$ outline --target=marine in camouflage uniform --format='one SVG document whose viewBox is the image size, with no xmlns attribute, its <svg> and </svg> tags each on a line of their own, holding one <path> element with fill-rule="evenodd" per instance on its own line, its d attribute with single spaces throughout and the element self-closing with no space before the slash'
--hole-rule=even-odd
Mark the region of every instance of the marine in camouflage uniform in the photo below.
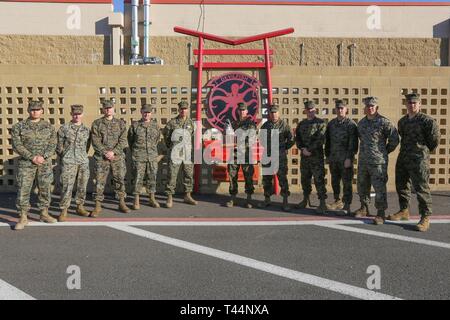
<svg viewBox="0 0 450 320">
<path fill-rule="evenodd" d="M 378 113 L 378 99 L 375 97 L 367 97 L 363 99 L 365 106 L 365 110 L 366 116 L 358 122 L 358 134 L 360 141 L 360 148 L 358 162 L 358 191 L 362 207 L 355 212 L 355 217 L 361 217 L 369 214 L 368 205 L 370 201 L 370 189 L 372 184 L 375 191 L 375 206 L 377 210 L 377 215 L 374 220 L 374 224 L 383 224 L 385 219 L 385 211 L 388 207 L 386 186 L 388 179 L 387 169 L 388 167 L 388 154 L 395 150 L 399 142 L 399 138 L 398 133 L 391 121 Z"/>
<path fill-rule="evenodd" d="M 149 205 L 155 208 L 161 207 L 155 198 L 157 173 L 158 171 L 158 143 L 161 137 L 160 129 L 157 123 L 151 117 L 154 110 L 153 106 L 148 104 L 144 104 L 141 109 L 142 119 L 138 121 L 133 122 L 128 131 L 128 142 L 132 155 L 134 170 L 134 185 L 133 187 L 134 201 L 133 209 L 136 210 L 140 209 L 139 197 L 145 180 L 146 182 L 146 188 L 149 195 Z"/>
<path fill-rule="evenodd" d="M 353 173 L 353 167 L 354 157 L 357 152 L 358 146 L 358 140 L 357 125 L 353 120 L 346 116 L 348 109 L 344 100 L 336 100 L 335 108 L 336 108 L 337 117 L 331 120 L 327 125 L 325 143 L 325 155 L 328 160 L 335 202 L 330 206 L 334 209 L 342 209 L 347 213 L 349 213 L 353 195 L 352 185 Z M 343 185 L 343 195 L 342 202 L 340 198 L 341 186 L 341 180 Z"/>
<path fill-rule="evenodd" d="M 72 121 L 60 127 L 58 131 L 58 142 L 56 151 L 61 161 L 61 174 L 60 178 L 62 187 L 60 202 L 60 208 L 63 210 L 58 219 L 61 223 L 66 220 L 72 196 L 72 189 L 77 179 L 76 194 L 77 214 L 88 217 L 90 213 L 84 209 L 84 205 L 86 196 L 86 190 L 90 174 L 89 167 L 88 151 L 90 147 L 90 129 L 84 125 L 81 121 L 83 113 L 83 105 L 71 105 L 71 111 Z"/>
<path fill-rule="evenodd" d="M 28 223 L 27 217 L 30 206 L 30 196 L 34 181 L 36 179 L 38 190 L 38 207 L 40 210 L 40 220 L 49 223 L 53 223 L 57 221 L 47 213 L 51 200 L 51 184 L 53 180 L 52 160 L 51 159 L 55 152 L 56 144 L 56 133 L 54 127 L 48 122 L 40 118 L 43 112 L 43 106 L 41 101 L 30 101 L 28 108 L 29 118 L 18 123 L 12 127 L 12 145 L 13 149 L 19 156 L 17 173 L 16 178 L 18 190 L 17 195 L 16 205 L 19 215 L 19 221 L 15 226 L 15 230 L 22 230 Z"/>
<path fill-rule="evenodd" d="M 261 129 L 266 131 L 267 142 L 260 138 L 260 140 L 263 146 L 266 150 L 268 157 L 278 157 L 278 170 L 270 175 L 263 175 L 263 186 L 265 199 L 261 206 L 262 207 L 266 207 L 270 205 L 270 198 L 273 193 L 274 195 L 273 182 L 273 174 L 277 175 L 281 189 L 280 193 L 283 198 L 283 205 L 282 207 L 284 211 L 291 211 L 288 205 L 289 187 L 287 176 L 288 172 L 288 163 L 287 152 L 295 143 L 291 129 L 287 122 L 279 118 L 279 105 L 271 105 L 269 108 L 270 118 L 262 125 Z M 278 154 L 271 155 L 272 150 L 271 135 L 272 130 L 278 130 L 278 135 L 279 143 L 277 152 Z M 270 167 L 270 164 L 266 165 L 262 167 Z"/>
<path fill-rule="evenodd" d="M 323 148 L 326 128 L 325 121 L 316 117 L 316 104 L 312 101 L 305 101 L 305 110 L 307 114 L 307 119 L 302 120 L 297 126 L 296 131 L 296 144 L 301 153 L 301 161 L 300 165 L 301 177 L 301 181 L 304 197 L 302 201 L 297 206 L 297 208 L 305 208 L 310 202 L 309 198 L 312 190 L 311 183 L 312 176 L 314 179 L 314 183 L 320 200 L 320 204 L 316 211 L 320 214 L 325 214 L 328 208 L 325 201 L 327 197 L 325 183 L 324 153 Z"/>
<path fill-rule="evenodd" d="M 124 150 L 127 146 L 127 133 L 125 121 L 114 117 L 114 103 L 108 99 L 102 102 L 102 111 L 104 116 L 94 121 L 91 128 L 91 135 L 92 145 L 94 149 L 96 189 L 95 199 L 96 203 L 94 211 L 91 213 L 91 217 L 97 217 L 101 212 L 101 204 L 104 199 L 104 189 L 110 169 L 112 173 L 114 190 L 119 200 L 119 210 L 127 214 L 130 210 L 125 203 L 126 194 L 125 187 L 125 183 L 126 167 Z"/>
<path fill-rule="evenodd" d="M 416 225 L 416 230 L 421 231 L 427 231 L 429 227 L 429 217 L 432 213 L 432 200 L 429 185 L 429 172 L 430 152 L 433 152 L 437 147 L 439 142 L 440 134 L 438 126 L 434 119 L 420 111 L 420 95 L 416 93 L 406 94 L 408 114 L 401 118 L 398 123 L 398 130 L 401 137 L 400 152 L 396 164 L 396 187 L 399 198 L 400 211 L 388 217 L 391 220 L 409 220 L 409 203 L 411 195 L 411 183 L 415 189 L 421 218 L 420 222 Z"/>
<path fill-rule="evenodd" d="M 248 112 L 247 106 L 242 102 L 238 104 L 238 120 L 231 121 L 231 127 L 237 136 L 238 141 L 239 140 L 239 132 L 237 135 L 235 130 L 240 130 L 243 139 L 245 134 L 249 133 L 249 137 L 245 137 L 245 144 L 243 146 L 244 141 L 239 141 L 234 151 L 234 156 L 233 163 L 229 163 L 227 167 L 230 181 L 229 191 L 230 195 L 230 199 L 226 204 L 227 207 L 233 207 L 236 200 L 236 196 L 238 192 L 238 177 L 239 169 L 242 168 L 245 182 L 245 192 L 247 195 L 247 199 L 245 205 L 246 208 L 252 208 L 252 195 L 254 192 L 253 178 L 254 172 L 254 164 L 250 163 L 252 159 L 250 159 L 250 135 L 254 137 L 256 142 L 256 125 L 253 121 L 252 118 L 247 116 Z"/>
<path fill-rule="evenodd" d="M 184 200 L 185 203 L 193 205 L 197 205 L 197 201 L 192 198 L 191 193 L 193 189 L 193 183 L 194 165 L 192 159 L 192 137 L 194 136 L 195 128 L 195 124 L 193 120 L 189 118 L 189 106 L 186 101 L 182 101 L 178 103 L 179 111 L 179 115 L 169 121 L 163 130 L 164 140 L 168 150 L 169 161 L 168 168 L 168 179 L 165 190 L 167 197 L 166 207 L 170 209 L 173 205 L 173 195 L 175 192 L 178 175 L 181 168 L 183 176 L 183 183 L 185 195 Z"/>
</svg>

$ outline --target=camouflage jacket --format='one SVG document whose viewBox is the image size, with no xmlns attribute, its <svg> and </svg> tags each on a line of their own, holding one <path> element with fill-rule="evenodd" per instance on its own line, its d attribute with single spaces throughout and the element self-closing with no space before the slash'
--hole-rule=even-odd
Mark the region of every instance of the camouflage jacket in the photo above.
<svg viewBox="0 0 450 320">
<path fill-rule="evenodd" d="M 323 148 L 325 137 L 326 126 L 325 125 L 325 121 L 322 119 L 316 117 L 311 120 L 305 119 L 300 122 L 297 126 L 296 131 L 296 144 L 299 149 L 305 148 L 313 154 L 308 158 L 323 159 Z"/>
<path fill-rule="evenodd" d="M 381 115 L 377 114 L 375 118 L 370 121 L 367 116 L 360 120 L 357 127 L 358 129 L 358 134 L 360 141 L 360 147 L 358 163 L 365 164 L 384 164 L 388 163 L 388 154 L 395 150 L 395 149 L 399 143 L 399 139 L 398 132 L 389 119 Z"/>
<path fill-rule="evenodd" d="M 239 155 L 243 156 L 248 157 L 250 152 L 250 138 L 254 133 L 254 142 L 256 142 L 257 127 L 255 123 L 251 117 L 248 117 L 241 121 L 239 120 L 233 120 L 231 123 L 232 128 L 236 137 L 236 145 L 234 151 L 234 155 L 236 159 Z M 239 129 L 244 131 L 253 130 L 253 132 L 248 132 L 249 137 L 245 137 L 245 143 L 242 139 L 242 142 L 238 141 L 240 136 L 235 131 Z"/>
<path fill-rule="evenodd" d="M 264 141 L 264 139 L 261 139 L 261 143 L 265 149 L 267 147 L 267 154 L 270 155 L 271 143 L 271 130 L 278 130 L 279 138 L 279 150 L 280 154 L 285 154 L 285 151 L 289 150 L 295 143 L 291 129 L 289 125 L 284 120 L 280 119 L 277 122 L 273 122 L 269 120 L 264 123 L 260 128 L 266 130 L 267 141 Z"/>
<path fill-rule="evenodd" d="M 56 145 L 57 141 L 56 132 L 53 126 L 47 121 L 41 119 L 38 123 L 33 123 L 30 118 L 19 122 L 12 127 L 12 147 L 15 152 L 21 156 L 20 160 L 31 161 L 36 156 L 40 155 L 46 160 L 52 157 L 55 153 Z"/>
<path fill-rule="evenodd" d="M 438 145 L 440 136 L 439 128 L 435 120 L 429 116 L 422 113 L 419 113 L 411 119 L 406 115 L 398 121 L 398 130 L 401 137 L 401 142 L 399 158 L 412 161 L 419 160 L 429 159 L 430 152 L 434 151 Z"/>
<path fill-rule="evenodd" d="M 193 120 L 187 117 L 184 121 L 178 116 L 168 122 L 163 130 L 163 135 L 165 143 L 168 149 L 168 155 L 170 159 L 171 153 L 173 148 L 184 141 L 185 141 L 184 145 L 176 147 L 179 152 L 179 156 L 183 158 L 192 154 L 193 147 L 192 149 L 193 140 L 195 129 L 195 124 Z M 187 136 L 183 139 L 183 134 Z M 178 129 L 182 129 L 182 131 L 176 130 Z M 188 134 L 190 139 L 187 139 Z M 186 142 L 189 141 L 189 143 Z"/>
<path fill-rule="evenodd" d="M 358 149 L 358 137 L 357 126 L 355 122 L 347 117 L 341 120 L 337 118 L 332 119 L 328 124 L 326 128 L 325 147 L 325 156 L 331 161 L 343 161 L 346 159 L 353 159 Z"/>
<path fill-rule="evenodd" d="M 97 160 L 105 159 L 104 154 L 108 151 L 113 151 L 115 155 L 115 160 L 124 159 L 125 155 L 124 150 L 127 146 L 127 134 L 125 120 L 114 118 L 112 120 L 108 120 L 104 117 L 101 118 L 96 120 L 92 123 L 91 134 L 92 145 L 95 151 L 94 156 Z"/>
<path fill-rule="evenodd" d="M 132 123 L 128 131 L 128 142 L 131 152 L 133 161 L 144 162 L 149 161 L 153 161 L 157 158 L 158 154 L 158 142 L 160 141 L 161 135 L 160 130 L 157 123 L 153 119 L 150 123 L 146 124 L 141 120 Z"/>
<path fill-rule="evenodd" d="M 70 164 L 83 164 L 89 162 L 88 155 L 88 151 L 90 147 L 90 129 L 83 124 L 79 125 L 76 125 L 70 122 L 65 124 L 59 128 L 57 136 L 58 136 L 58 143 L 56 149 L 57 154 L 59 155 L 63 163 Z"/>
</svg>

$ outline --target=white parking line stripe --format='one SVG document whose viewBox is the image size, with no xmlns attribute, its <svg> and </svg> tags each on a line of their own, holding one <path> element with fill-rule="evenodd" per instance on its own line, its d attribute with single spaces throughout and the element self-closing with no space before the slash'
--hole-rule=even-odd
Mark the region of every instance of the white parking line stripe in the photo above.
<svg viewBox="0 0 450 320">
<path fill-rule="evenodd" d="M 30 222 L 27 227 L 63 227 L 86 226 L 98 226 L 121 225 L 146 226 L 278 226 L 301 225 L 328 224 L 335 225 L 359 225 L 367 223 L 367 221 L 359 220 L 335 219 L 337 220 L 322 220 L 278 221 L 195 221 L 114 221 L 70 221 L 62 223 L 58 223 L 50 224 L 38 222 Z M 417 221 L 397 222 L 390 221 L 386 224 L 412 225 L 417 223 Z M 450 223 L 450 219 L 440 219 L 436 220 L 433 220 L 431 224 L 446 224 Z M 10 227 L 16 223 L 0 223 L 0 227 Z"/>
<path fill-rule="evenodd" d="M 0 279 L 0 300 L 34 300 L 36 299 L 29 295 L 15 287 L 4 281 Z"/>
<path fill-rule="evenodd" d="M 189 242 L 168 237 L 144 230 L 129 226 L 112 224 L 108 227 L 156 241 L 210 256 L 265 272 L 321 288 L 360 299 L 373 300 L 399 300 L 399 298 L 358 287 L 320 277 L 285 268 L 264 262 L 208 247 Z"/>
<path fill-rule="evenodd" d="M 441 242 L 424 239 L 412 237 L 404 236 L 401 235 L 382 232 L 364 229 L 357 228 L 343 225 L 327 223 L 323 222 L 317 222 L 313 225 L 330 228 L 338 230 L 346 231 L 364 234 L 374 236 L 392 239 L 414 243 L 422 244 L 432 246 L 439 247 L 447 249 L 450 249 L 450 243 Z"/>
</svg>

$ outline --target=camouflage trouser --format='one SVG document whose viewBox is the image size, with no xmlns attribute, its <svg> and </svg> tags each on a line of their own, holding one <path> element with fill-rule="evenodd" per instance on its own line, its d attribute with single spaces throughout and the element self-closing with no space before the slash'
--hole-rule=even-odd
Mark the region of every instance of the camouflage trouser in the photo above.
<svg viewBox="0 0 450 320">
<path fill-rule="evenodd" d="M 242 169 L 245 181 L 245 194 L 253 194 L 254 192 L 253 178 L 254 170 L 254 164 L 228 164 L 227 169 L 228 167 L 228 171 L 230 182 L 229 191 L 230 195 L 236 195 L 238 192 L 238 176 L 239 168 L 242 167 Z"/>
<path fill-rule="evenodd" d="M 89 167 L 89 163 L 79 164 L 64 164 L 63 162 L 61 170 L 62 170 L 60 178 L 62 187 L 61 193 L 60 204 L 60 208 L 63 209 L 68 208 L 70 205 L 72 197 L 72 192 L 75 181 L 77 179 L 76 194 L 76 204 L 84 204 L 86 196 L 86 190 L 90 174 Z"/>
<path fill-rule="evenodd" d="M 329 166 L 331 177 L 331 181 L 335 200 L 340 200 L 341 183 L 341 179 L 343 186 L 343 196 L 342 201 L 346 204 L 351 204 L 352 200 L 352 188 L 353 170 L 353 166 L 349 168 L 344 168 L 344 161 L 330 161 Z"/>
<path fill-rule="evenodd" d="M 304 195 L 309 196 L 312 191 L 311 180 L 314 176 L 314 182 L 317 192 L 319 199 L 326 199 L 327 197 L 325 183 L 325 177 L 324 158 L 308 158 L 302 157 L 300 165 L 301 179 L 301 183 Z"/>
<path fill-rule="evenodd" d="M 158 168 L 158 161 L 152 161 L 140 162 L 134 161 L 135 176 L 133 192 L 134 195 L 140 195 L 145 180 L 145 186 L 148 193 L 156 193 L 156 183 Z"/>
<path fill-rule="evenodd" d="M 38 190 L 38 208 L 41 210 L 50 206 L 51 196 L 51 184 L 53 181 L 53 173 L 51 160 L 46 161 L 44 164 L 38 166 L 29 161 L 19 160 L 19 163 L 16 178 L 18 189 L 16 203 L 16 207 L 19 212 L 27 212 L 30 208 L 30 196 L 34 180 L 36 179 Z"/>
<path fill-rule="evenodd" d="M 357 184 L 358 188 L 358 192 L 360 199 L 361 204 L 368 205 L 370 202 L 370 193 L 371 185 L 373 186 L 376 194 L 375 199 L 375 207 L 379 210 L 385 210 L 388 208 L 387 199 L 387 193 L 386 184 L 388 180 L 387 169 L 387 164 L 363 164 L 359 163 L 358 166 Z"/>
<path fill-rule="evenodd" d="M 189 164 L 184 163 L 176 164 L 170 160 L 168 166 L 168 180 L 165 191 L 167 195 L 174 194 L 175 192 L 178 175 L 180 168 L 182 168 L 183 180 L 184 192 L 188 193 L 192 192 L 193 188 L 193 181 L 194 165 L 193 163 Z"/>
<path fill-rule="evenodd" d="M 395 169 L 396 177 L 396 188 L 399 198 L 400 209 L 404 209 L 408 208 L 411 195 L 411 182 L 415 190 L 419 207 L 419 213 L 422 215 L 432 215 L 432 198 L 428 182 L 430 171 L 428 161 L 424 160 L 420 161 L 409 161 L 398 158 Z"/>
<path fill-rule="evenodd" d="M 287 157 L 280 157 L 279 162 L 279 166 L 278 170 L 276 174 L 278 178 L 279 183 L 281 190 L 280 194 L 284 197 L 285 196 L 289 196 L 290 194 L 289 190 L 289 186 L 287 178 L 288 168 L 288 164 Z M 262 180 L 264 191 L 264 195 L 269 197 L 274 194 L 273 183 L 273 175 L 263 175 L 263 180 Z"/>
<path fill-rule="evenodd" d="M 112 172 L 113 184 L 114 191 L 119 198 L 123 197 L 126 198 L 125 183 L 124 181 L 126 172 L 126 168 L 125 159 L 121 159 L 113 161 L 104 160 L 100 160 L 96 159 L 95 164 L 96 193 L 95 198 L 96 201 L 104 201 L 104 190 L 106 182 L 110 170 L 110 168 Z"/>
</svg>

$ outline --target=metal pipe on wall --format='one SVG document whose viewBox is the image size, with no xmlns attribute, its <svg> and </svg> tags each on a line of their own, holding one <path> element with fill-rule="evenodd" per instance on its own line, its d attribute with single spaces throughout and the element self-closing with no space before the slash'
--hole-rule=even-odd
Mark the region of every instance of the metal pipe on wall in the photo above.
<svg viewBox="0 0 450 320">
<path fill-rule="evenodd" d="M 145 62 L 150 56 L 149 53 L 149 45 L 150 39 L 149 35 L 150 17 L 150 0 L 143 0 L 144 12 L 144 19 L 143 23 L 144 33 L 144 39 L 143 46 L 144 44 L 143 53 L 143 58 Z"/>
<path fill-rule="evenodd" d="M 138 12 L 139 0 L 133 0 L 131 1 L 132 11 L 132 27 L 131 48 L 131 64 L 135 64 L 137 59 L 138 59 L 139 53 L 139 45 L 138 24 Z"/>
</svg>

